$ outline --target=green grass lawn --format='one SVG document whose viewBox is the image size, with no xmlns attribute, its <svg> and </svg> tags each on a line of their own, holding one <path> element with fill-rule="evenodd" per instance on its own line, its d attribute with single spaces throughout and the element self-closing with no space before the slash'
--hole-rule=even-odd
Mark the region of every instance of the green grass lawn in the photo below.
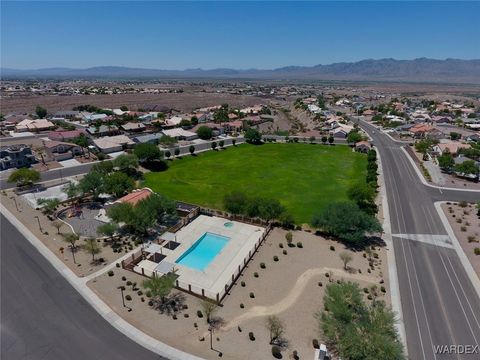
<svg viewBox="0 0 480 360">
<path fill-rule="evenodd" d="M 303 144 L 266 144 L 258 146 L 245 144 L 219 151 L 208 151 L 195 156 L 188 156 L 168 162 L 170 166 L 167 171 L 145 174 L 145 186 L 174 199 L 217 209 L 222 209 L 224 195 L 233 191 L 242 191 L 249 195 L 254 195 L 278 199 L 294 217 L 297 223 L 310 223 L 313 214 L 332 202 L 347 199 L 346 192 L 351 185 L 365 180 L 367 160 L 365 155 L 352 152 L 350 147 L 340 145 L 334 146 Z"/>
</svg>

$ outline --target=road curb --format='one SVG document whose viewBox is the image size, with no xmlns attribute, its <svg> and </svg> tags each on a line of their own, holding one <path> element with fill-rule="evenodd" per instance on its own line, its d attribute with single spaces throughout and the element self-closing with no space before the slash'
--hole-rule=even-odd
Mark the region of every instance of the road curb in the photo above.
<svg viewBox="0 0 480 360">
<path fill-rule="evenodd" d="M 92 307 L 98 313 L 112 326 L 130 339 L 156 354 L 171 360 L 204 360 L 204 359 L 177 349 L 170 346 L 148 335 L 132 325 L 117 314 L 90 289 L 86 284 L 87 280 L 84 278 L 79 278 L 45 245 L 2 204 L 0 204 L 0 211 L 15 227 L 39 252 L 67 281 Z"/>
<path fill-rule="evenodd" d="M 453 230 L 441 206 L 443 204 L 447 203 L 447 201 L 441 201 L 433 203 L 441 220 L 447 232 L 452 241 L 455 250 L 478 296 L 480 299 L 480 279 L 473 268 L 468 258 L 455 235 Z"/>
<path fill-rule="evenodd" d="M 387 253 L 389 280 L 392 308 L 397 313 L 398 319 L 396 326 L 398 332 L 401 340 L 404 346 L 404 351 L 407 358 L 408 358 L 408 351 L 403 313 L 401 301 L 400 292 L 394 247 L 391 231 L 391 226 L 388 201 L 386 191 L 386 187 L 383 170 L 380 152 L 376 149 L 379 161 L 378 161 L 380 177 L 379 177 L 381 186 L 380 187 L 380 193 L 382 200 L 382 205 L 384 221 L 383 226 L 385 234 L 385 240 L 389 249 Z"/>
</svg>

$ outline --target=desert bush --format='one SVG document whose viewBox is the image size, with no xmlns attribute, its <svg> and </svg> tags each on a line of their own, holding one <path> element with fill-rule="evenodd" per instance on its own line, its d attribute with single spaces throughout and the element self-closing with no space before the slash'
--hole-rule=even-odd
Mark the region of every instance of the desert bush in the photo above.
<svg viewBox="0 0 480 360">
<path fill-rule="evenodd" d="M 126 300 L 131 301 L 132 299 L 133 298 L 129 295 L 126 295 L 125 298 Z"/>
<path fill-rule="evenodd" d="M 242 303 L 240 304 L 240 308 L 244 309 L 242 308 L 244 308 L 244 304 Z"/>
<path fill-rule="evenodd" d="M 243 287 L 247 286 L 246 285 L 245 281 L 241 281 L 241 286 Z"/>
<path fill-rule="evenodd" d="M 114 273 L 111 269 L 109 272 L 108 270 L 108 274 L 107 272 L 108 276 L 112 277 L 110 276 L 114 276 Z"/>
<path fill-rule="evenodd" d="M 313 348 L 318 349 L 319 349 L 320 345 L 319 347 L 319 343 L 317 339 L 313 339 L 312 342 Z"/>
<path fill-rule="evenodd" d="M 272 346 L 272 349 L 271 349 L 273 357 L 277 359 L 282 359 L 282 356 L 280 348 L 277 346 Z"/>
<path fill-rule="evenodd" d="M 331 244 L 330 249 L 331 251 L 335 251 L 335 247 L 332 245 Z"/>
<path fill-rule="evenodd" d="M 480 248 L 476 247 L 474 250 L 474 254 L 476 255 L 480 255 Z"/>
<path fill-rule="evenodd" d="M 276 263 L 279 259 L 278 256 L 274 256 L 273 259 Z"/>
<path fill-rule="evenodd" d="M 284 250 L 282 251 L 283 255 L 287 255 L 287 250 Z"/>
<path fill-rule="evenodd" d="M 258 272 L 254 272 L 254 274 L 253 274 L 255 278 L 258 278 L 259 276 Z"/>
<path fill-rule="evenodd" d="M 303 243 L 301 242 L 297 242 L 296 245 L 298 248 L 303 248 Z"/>
<path fill-rule="evenodd" d="M 265 269 L 266 267 L 265 263 L 261 262 L 263 263 L 260 263 L 260 268 Z"/>
<path fill-rule="evenodd" d="M 197 315 L 199 318 L 203 318 L 203 314 L 201 310 L 199 310 L 197 311 Z"/>
<path fill-rule="evenodd" d="M 255 341 L 255 337 L 253 332 L 249 332 L 249 336 L 248 334 L 250 340 L 253 341 Z"/>
<path fill-rule="evenodd" d="M 250 292 L 249 295 L 250 298 L 255 298 L 255 296 L 253 292 Z"/>
</svg>

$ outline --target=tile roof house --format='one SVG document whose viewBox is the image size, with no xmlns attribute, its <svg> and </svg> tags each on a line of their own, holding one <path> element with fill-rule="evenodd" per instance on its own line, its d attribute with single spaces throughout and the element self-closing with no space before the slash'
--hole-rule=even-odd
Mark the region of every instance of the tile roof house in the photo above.
<svg viewBox="0 0 480 360">
<path fill-rule="evenodd" d="M 454 141 L 451 142 L 441 143 L 440 143 L 434 146 L 433 150 L 440 155 L 442 155 L 447 152 L 453 155 L 457 155 L 459 149 L 466 149 L 471 147 L 471 145 L 458 142 Z"/>
<path fill-rule="evenodd" d="M 73 130 L 69 131 L 56 131 L 50 132 L 47 137 L 51 140 L 60 141 L 66 141 L 74 139 L 86 133 L 82 130 Z"/>
<path fill-rule="evenodd" d="M 83 153 L 83 148 L 75 144 L 68 143 L 57 141 L 48 141 L 44 143 L 48 161 L 60 161 L 64 160 L 69 159 L 75 156 Z"/>
<path fill-rule="evenodd" d="M 115 203 L 129 203 L 133 206 L 134 206 L 139 202 L 147 198 L 154 193 L 153 192 L 150 188 L 145 188 L 134 190 L 130 193 L 115 201 Z"/>
<path fill-rule="evenodd" d="M 15 126 L 17 132 L 36 131 L 44 131 L 52 129 L 56 126 L 51 122 L 45 119 L 29 120 L 31 119 L 24 119 Z"/>
<path fill-rule="evenodd" d="M 132 139 L 135 143 L 147 143 L 158 144 L 158 143 L 160 139 L 163 135 L 163 133 L 159 132 L 159 133 L 140 135 L 132 138 Z"/>
<path fill-rule="evenodd" d="M 121 128 L 126 131 L 129 132 L 140 132 L 145 130 L 146 128 L 145 124 L 132 122 L 128 122 L 125 124 L 121 125 Z"/>
<path fill-rule="evenodd" d="M 93 140 L 93 142 L 100 151 L 104 153 L 109 153 L 121 151 L 127 147 L 133 146 L 135 143 L 131 139 L 124 135 L 116 135 L 118 136 L 113 136 L 101 137 L 97 139 Z"/>
<path fill-rule="evenodd" d="M 197 134 L 193 132 L 187 131 L 181 128 L 175 128 L 171 129 L 163 130 L 163 133 L 168 136 L 173 137 L 180 140 L 193 140 L 198 138 Z"/>
<path fill-rule="evenodd" d="M 92 126 L 87 129 L 87 132 L 92 135 L 102 136 L 118 134 L 119 132 L 117 126 L 113 125 L 107 126 L 109 125 L 101 125 L 98 127 Z"/>
<path fill-rule="evenodd" d="M 371 144 L 367 141 L 360 141 L 355 144 L 355 150 L 359 152 L 364 152 L 364 153 L 368 152 L 371 148 Z"/>
</svg>

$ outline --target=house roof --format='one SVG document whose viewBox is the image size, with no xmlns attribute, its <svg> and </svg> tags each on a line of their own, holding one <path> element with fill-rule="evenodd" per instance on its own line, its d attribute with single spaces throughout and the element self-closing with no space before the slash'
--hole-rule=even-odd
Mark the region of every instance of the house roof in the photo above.
<svg viewBox="0 0 480 360">
<path fill-rule="evenodd" d="M 150 188 L 144 188 L 136 190 L 132 192 L 117 200 L 116 202 L 123 203 L 129 203 L 133 205 L 134 206 L 140 201 L 145 199 L 149 197 L 153 192 Z"/>
<path fill-rule="evenodd" d="M 134 143 L 131 139 L 124 135 L 119 135 L 115 136 L 109 136 L 103 137 L 96 139 L 93 141 L 96 146 L 101 149 L 105 149 L 112 148 L 125 145 L 133 145 Z"/>
<path fill-rule="evenodd" d="M 128 122 L 128 123 L 121 125 L 122 129 L 127 130 L 125 131 L 132 130 L 145 129 L 146 127 L 144 124 L 140 123 Z"/>
<path fill-rule="evenodd" d="M 163 130 L 163 133 L 168 136 L 175 137 L 188 137 L 197 136 L 196 133 L 184 130 L 185 129 L 179 128 L 172 128 L 174 129 Z"/>
<path fill-rule="evenodd" d="M 16 125 L 17 128 L 28 129 L 47 129 L 55 126 L 53 123 L 45 119 L 32 120 L 28 119 L 24 119 Z"/>
<path fill-rule="evenodd" d="M 355 147 L 366 146 L 370 148 L 371 146 L 371 144 L 367 141 L 359 141 L 361 142 L 357 142 L 355 145 Z"/>
</svg>

